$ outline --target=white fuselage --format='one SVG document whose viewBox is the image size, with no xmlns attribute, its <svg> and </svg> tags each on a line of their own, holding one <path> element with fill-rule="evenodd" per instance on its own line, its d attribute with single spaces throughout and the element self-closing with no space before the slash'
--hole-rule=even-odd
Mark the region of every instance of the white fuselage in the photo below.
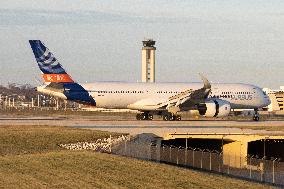
<svg viewBox="0 0 284 189">
<path fill-rule="evenodd" d="M 145 99 L 149 99 L 153 101 L 161 101 L 162 99 L 166 99 L 179 93 L 189 90 L 195 90 L 199 89 L 203 87 L 203 83 L 134 83 L 112 82 L 97 82 L 95 83 L 81 84 L 88 93 L 95 99 L 97 107 L 106 108 L 129 108 L 129 105 L 136 103 Z M 212 84 L 211 91 L 208 98 L 219 99 L 227 101 L 231 104 L 231 109 L 248 109 L 259 108 L 264 107 L 270 104 L 269 98 L 260 88 L 253 85 L 245 84 Z"/>
</svg>

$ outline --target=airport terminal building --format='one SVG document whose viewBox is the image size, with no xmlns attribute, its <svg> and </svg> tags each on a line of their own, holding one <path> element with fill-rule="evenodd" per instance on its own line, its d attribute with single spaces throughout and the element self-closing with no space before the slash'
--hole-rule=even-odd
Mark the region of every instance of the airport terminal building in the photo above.
<svg viewBox="0 0 284 189">
<path fill-rule="evenodd" d="M 271 103 L 268 107 L 268 111 L 273 112 L 284 112 L 284 108 L 283 104 L 284 98 L 284 86 L 280 86 L 280 89 L 274 90 L 268 88 L 264 88 L 263 91 L 267 92 L 266 93 L 269 97 L 271 101 Z"/>
</svg>

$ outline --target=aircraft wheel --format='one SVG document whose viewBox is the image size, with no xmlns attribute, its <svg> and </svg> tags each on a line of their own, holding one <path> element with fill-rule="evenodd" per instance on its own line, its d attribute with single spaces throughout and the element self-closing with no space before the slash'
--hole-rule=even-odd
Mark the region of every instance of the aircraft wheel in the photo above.
<svg viewBox="0 0 284 189">
<path fill-rule="evenodd" d="M 259 121 L 260 118 L 258 113 L 258 109 L 254 109 L 254 113 L 253 120 L 255 121 Z"/>
<path fill-rule="evenodd" d="M 170 115 L 166 114 L 164 115 L 163 116 L 163 120 L 165 121 L 169 121 L 169 116 Z"/>
<path fill-rule="evenodd" d="M 152 114 L 148 114 L 148 120 L 153 120 L 153 115 Z"/>
<path fill-rule="evenodd" d="M 141 120 L 142 117 L 141 114 L 137 114 L 136 116 L 136 120 Z"/>
<path fill-rule="evenodd" d="M 143 113 L 141 115 L 141 120 L 147 120 L 148 117 L 147 114 Z"/>
<path fill-rule="evenodd" d="M 177 115 L 175 119 L 175 120 L 180 121 L 181 121 L 181 116 L 179 115 Z"/>
<path fill-rule="evenodd" d="M 254 121 L 259 121 L 260 117 L 259 119 L 259 116 L 255 115 L 253 118 Z"/>
<path fill-rule="evenodd" d="M 176 117 L 175 115 L 169 115 L 169 119 L 170 121 L 174 121 Z"/>
</svg>

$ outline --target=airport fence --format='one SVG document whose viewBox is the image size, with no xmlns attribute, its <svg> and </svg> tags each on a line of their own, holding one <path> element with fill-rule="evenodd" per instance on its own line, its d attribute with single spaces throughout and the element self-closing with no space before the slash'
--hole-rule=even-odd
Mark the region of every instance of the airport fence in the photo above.
<svg viewBox="0 0 284 189">
<path fill-rule="evenodd" d="M 284 186 L 284 162 L 280 162 L 280 159 L 274 158 L 270 160 L 262 159 L 253 156 L 244 158 L 230 154 L 223 154 L 219 152 L 206 149 L 176 147 L 174 146 L 163 146 L 151 144 L 140 144 L 125 140 L 122 144 L 113 147 L 110 151 L 114 154 L 157 162 L 170 164 L 185 167 L 204 170 L 217 173 L 240 178 L 282 186 Z"/>
</svg>

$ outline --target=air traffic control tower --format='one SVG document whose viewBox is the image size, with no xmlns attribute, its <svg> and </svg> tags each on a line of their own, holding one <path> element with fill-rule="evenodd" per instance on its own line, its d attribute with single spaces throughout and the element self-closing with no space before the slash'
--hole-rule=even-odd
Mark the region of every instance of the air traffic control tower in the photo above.
<svg viewBox="0 0 284 189">
<path fill-rule="evenodd" d="M 156 42 L 152 39 L 147 39 L 143 41 L 142 54 L 142 82 L 155 82 L 155 53 L 156 47 L 154 47 L 155 43 Z"/>
</svg>

